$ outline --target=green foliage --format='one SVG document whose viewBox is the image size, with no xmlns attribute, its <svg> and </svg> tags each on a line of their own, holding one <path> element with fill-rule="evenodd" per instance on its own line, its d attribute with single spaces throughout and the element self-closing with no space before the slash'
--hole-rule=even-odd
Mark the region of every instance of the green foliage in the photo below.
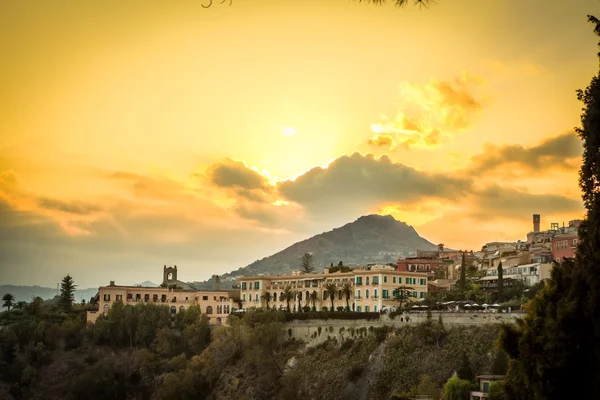
<svg viewBox="0 0 600 400">
<path fill-rule="evenodd" d="M 493 375 L 506 375 L 508 368 L 508 356 L 504 350 L 501 347 L 497 352 L 493 363 L 489 372 Z"/>
<path fill-rule="evenodd" d="M 329 269 L 329 273 L 333 273 L 340 272 L 344 273 L 353 271 L 352 270 L 352 267 L 348 266 L 339 265 L 337 266 L 331 266 Z"/>
<path fill-rule="evenodd" d="M 461 363 L 459 369 L 457 370 L 457 374 L 460 379 L 465 380 L 471 382 L 475 380 L 475 375 L 471 366 L 471 363 L 466 353 L 463 353 L 461 359 Z"/>
<path fill-rule="evenodd" d="M 459 290 L 464 291 L 466 288 L 466 267 L 467 269 L 465 257 L 465 252 L 462 252 L 462 257 L 460 269 L 460 275 L 458 285 Z"/>
<path fill-rule="evenodd" d="M 314 265 L 313 267 L 314 262 L 313 257 L 311 253 L 306 253 L 302 255 L 301 264 L 301 270 L 306 273 L 313 273 L 314 271 Z"/>
<path fill-rule="evenodd" d="M 14 300 L 15 300 L 14 296 L 10 293 L 7 293 L 3 295 L 2 299 L 3 303 L 2 307 L 5 308 L 7 308 L 7 311 L 10 311 L 14 304 Z"/>
<path fill-rule="evenodd" d="M 542 290 L 527 304 L 527 313 L 516 329 L 505 328 L 502 340 L 505 349 L 513 359 L 510 363 L 506 383 L 506 393 L 510 399 L 524 399 L 595 398 L 600 392 L 600 281 L 600 199 L 599 192 L 600 166 L 600 76 L 595 75 L 585 90 L 578 91 L 578 98 L 583 104 L 581 127 L 576 130 L 583 143 L 583 158 L 579 182 L 586 211 L 586 218 L 579 228 L 579 242 L 575 260 L 566 260 L 552 270 L 551 277 Z M 589 15 L 588 20 L 594 24 L 594 33 L 600 37 L 600 20 Z"/>
<path fill-rule="evenodd" d="M 76 286 L 73 279 L 69 274 L 62 278 L 60 290 L 59 301 L 58 305 L 61 310 L 66 313 L 71 312 L 74 300 L 74 293 L 76 289 Z"/>
<path fill-rule="evenodd" d="M 414 290 L 414 288 L 405 286 L 404 285 L 394 289 L 393 294 L 395 300 L 399 302 L 399 307 L 401 308 L 404 302 L 410 298 L 412 293 Z"/>
<path fill-rule="evenodd" d="M 443 392 L 444 400 L 468 400 L 471 384 L 468 380 L 463 380 L 459 378 L 455 373 L 444 385 Z"/>
<path fill-rule="evenodd" d="M 306 313 L 286 313 L 284 316 L 286 321 L 303 320 L 356 320 L 362 319 L 369 320 L 377 320 L 380 318 L 380 314 L 376 312 L 358 312 L 336 311 L 328 311 L 314 312 L 313 311 Z"/>
<path fill-rule="evenodd" d="M 337 287 L 335 283 L 331 282 L 332 283 L 327 283 L 324 288 L 324 292 L 329 296 L 331 303 L 331 307 L 330 311 L 334 312 L 334 301 L 337 294 Z"/>
<path fill-rule="evenodd" d="M 505 382 L 503 381 L 495 381 L 490 384 L 488 395 L 489 393 L 488 400 L 508 400 L 505 389 Z"/>
</svg>

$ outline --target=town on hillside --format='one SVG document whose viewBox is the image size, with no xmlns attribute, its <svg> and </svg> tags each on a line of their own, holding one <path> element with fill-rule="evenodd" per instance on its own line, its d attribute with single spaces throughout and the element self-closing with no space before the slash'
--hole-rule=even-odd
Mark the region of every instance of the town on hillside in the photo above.
<svg viewBox="0 0 600 400">
<path fill-rule="evenodd" d="M 300 268 L 288 274 L 247 276 L 238 277 L 234 283 L 222 284 L 218 276 L 213 276 L 214 289 L 201 291 L 177 278 L 177 266 L 163 268 L 163 281 L 159 287 L 121 286 L 112 281 L 106 286 L 102 286 L 92 301 L 97 308 L 88 312 L 88 322 L 93 323 L 101 315 L 106 315 L 115 302 L 133 303 L 154 303 L 168 306 L 172 315 L 181 312 L 193 305 L 199 306 L 201 311 L 208 316 L 211 324 L 218 325 L 226 323 L 226 317 L 231 313 L 260 308 L 282 310 L 297 313 L 314 311 L 391 312 L 401 308 L 406 311 L 436 310 L 450 312 L 519 312 L 522 305 L 530 299 L 550 276 L 554 264 L 575 256 L 580 220 L 570 220 L 567 226 L 552 222 L 548 230 L 540 230 L 541 216 L 534 213 L 532 231 L 527 233 L 527 241 L 485 243 L 479 251 L 449 250 L 441 243 L 435 251 L 417 249 L 412 257 L 399 257 L 396 263 L 347 266 L 342 261 L 324 268 L 323 272 L 317 274 L 310 252 L 297 261 Z"/>
</svg>

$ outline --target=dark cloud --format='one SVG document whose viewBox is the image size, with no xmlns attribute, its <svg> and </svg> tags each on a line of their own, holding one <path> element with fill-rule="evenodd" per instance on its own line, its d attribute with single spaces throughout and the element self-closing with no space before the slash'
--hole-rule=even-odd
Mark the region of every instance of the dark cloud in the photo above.
<svg viewBox="0 0 600 400">
<path fill-rule="evenodd" d="M 264 189 L 268 187 L 268 182 L 266 178 L 257 172 L 247 167 L 244 163 L 231 160 L 227 162 L 214 164 L 208 168 L 206 174 L 212 184 L 224 188 L 239 188 L 248 190 L 259 189 Z"/>
<path fill-rule="evenodd" d="M 391 150 L 395 149 L 396 145 L 395 141 L 391 135 L 376 135 L 369 139 L 368 143 L 375 146 L 381 147 L 385 147 Z"/>
<path fill-rule="evenodd" d="M 583 204 L 581 199 L 575 199 L 557 194 L 533 194 L 509 188 L 505 188 L 498 186 L 492 186 L 486 189 L 474 192 L 473 197 L 474 202 L 471 214 L 479 218 L 504 218 L 521 219 L 534 213 L 549 214 L 556 214 L 580 212 L 584 211 Z"/>
<path fill-rule="evenodd" d="M 292 181 L 281 182 L 278 186 L 279 192 L 287 199 L 300 204 L 317 213 L 338 211 L 349 208 L 356 211 L 365 212 L 371 208 L 384 202 L 409 203 L 432 197 L 436 198 L 455 199 L 470 190 L 471 182 L 466 179 L 455 178 L 440 174 L 425 173 L 399 163 L 393 163 L 387 155 L 376 159 L 372 154 L 363 155 L 355 152 L 352 156 L 343 156 L 335 160 L 326 168 L 316 167 Z"/>
<path fill-rule="evenodd" d="M 86 215 L 94 212 L 101 211 L 101 207 L 90 203 L 82 202 L 78 201 L 68 202 L 60 200 L 49 198 L 42 197 L 37 200 L 38 205 L 42 208 L 50 210 L 55 210 L 68 213 L 82 215 Z"/>
<path fill-rule="evenodd" d="M 515 164 L 530 169 L 544 169 L 550 167 L 560 167 L 568 169 L 574 168 L 578 163 L 578 158 L 582 153 L 582 143 L 574 132 L 570 132 L 551 138 L 547 139 L 535 146 L 527 147 L 520 145 L 497 146 L 491 145 L 487 145 L 483 153 L 472 157 L 469 169 L 475 173 L 482 173 L 509 164 Z"/>
</svg>

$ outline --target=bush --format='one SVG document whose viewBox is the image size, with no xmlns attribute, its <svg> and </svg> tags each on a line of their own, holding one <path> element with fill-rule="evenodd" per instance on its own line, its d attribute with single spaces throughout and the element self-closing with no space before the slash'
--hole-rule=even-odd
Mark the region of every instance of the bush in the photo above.
<svg viewBox="0 0 600 400">
<path fill-rule="evenodd" d="M 337 320 L 357 320 L 361 319 L 372 320 L 379 320 L 380 314 L 376 312 L 355 312 L 337 311 L 333 312 L 329 311 L 323 311 L 321 312 L 310 312 L 298 314 L 288 313 L 285 314 L 285 319 L 287 322 L 295 320 L 330 320 L 328 319 Z"/>
<path fill-rule="evenodd" d="M 311 311 L 311 307 L 307 306 L 303 306 L 305 307 L 302 307 L 302 311 L 305 313 L 307 313 Z"/>
<path fill-rule="evenodd" d="M 354 340 L 350 338 L 347 338 L 342 344 L 340 348 L 341 351 L 345 351 L 351 349 L 354 343 Z"/>
<path fill-rule="evenodd" d="M 349 381 L 354 382 L 360 378 L 363 374 L 365 370 L 365 368 L 361 365 L 353 365 L 348 372 L 348 373 L 347 377 Z"/>
</svg>

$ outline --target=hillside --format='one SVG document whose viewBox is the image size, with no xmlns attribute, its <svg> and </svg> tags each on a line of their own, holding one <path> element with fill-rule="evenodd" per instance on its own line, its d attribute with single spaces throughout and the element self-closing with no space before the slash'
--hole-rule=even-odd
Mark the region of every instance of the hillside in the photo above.
<svg viewBox="0 0 600 400">
<path fill-rule="evenodd" d="M 360 217 L 356 221 L 297 243 L 273 255 L 257 261 L 245 267 L 222 276 L 222 281 L 232 277 L 262 274 L 279 274 L 288 272 L 299 268 L 301 256 L 305 253 L 312 251 L 316 270 L 320 271 L 331 263 L 337 264 L 340 260 L 346 265 L 353 265 L 377 262 L 395 262 L 398 257 L 394 255 L 386 256 L 378 256 L 379 252 L 403 252 L 406 257 L 417 250 L 434 250 L 438 247 L 420 236 L 413 227 L 396 220 L 390 215 L 369 215 Z"/>
</svg>

